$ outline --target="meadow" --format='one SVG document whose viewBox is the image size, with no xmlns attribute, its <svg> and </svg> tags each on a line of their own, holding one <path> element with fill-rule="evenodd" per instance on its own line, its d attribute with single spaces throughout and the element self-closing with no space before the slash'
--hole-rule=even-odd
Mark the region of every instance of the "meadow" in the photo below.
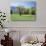
<svg viewBox="0 0 46 46">
<path fill-rule="evenodd" d="M 18 20 L 23 21 L 31 21 L 36 19 L 36 16 L 35 15 L 27 14 L 22 14 L 21 16 L 18 14 L 12 14 L 11 16 L 11 20 L 14 21 L 20 21 Z"/>
</svg>

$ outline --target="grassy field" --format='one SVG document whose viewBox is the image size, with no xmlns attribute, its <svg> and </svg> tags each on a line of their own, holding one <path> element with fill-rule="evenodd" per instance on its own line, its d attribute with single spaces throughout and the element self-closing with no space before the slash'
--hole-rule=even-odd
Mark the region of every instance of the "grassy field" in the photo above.
<svg viewBox="0 0 46 46">
<path fill-rule="evenodd" d="M 22 14 L 21 16 L 18 14 L 12 14 L 11 16 L 11 20 L 14 21 L 30 21 L 35 20 L 36 16 L 34 15 L 26 15 Z"/>
</svg>

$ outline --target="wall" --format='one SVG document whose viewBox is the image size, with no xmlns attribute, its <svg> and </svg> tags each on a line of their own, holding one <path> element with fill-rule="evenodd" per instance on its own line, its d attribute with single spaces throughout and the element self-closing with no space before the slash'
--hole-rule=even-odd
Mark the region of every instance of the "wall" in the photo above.
<svg viewBox="0 0 46 46">
<path fill-rule="evenodd" d="M 9 24 L 9 26 L 7 22 L 7 27 L 46 27 L 46 4 L 45 6 L 46 1 L 44 0 L 39 0 L 41 1 L 37 0 L 36 0 L 37 2 L 37 17 L 36 21 L 23 21 L 11 22 L 9 16 L 10 18 L 10 13 L 9 15 L 10 11 L 10 4 L 11 2 L 15 2 L 15 0 L 6 0 L 8 1 L 4 0 L 0 0 L 0 10 L 3 10 L 1 11 L 6 12 L 7 17 L 9 21 L 8 20 Z"/>
<path fill-rule="evenodd" d="M 37 17 L 36 21 L 18 21 L 9 23 L 9 25 L 7 26 L 14 27 L 46 27 L 46 6 L 45 5 L 46 1 L 44 0 L 39 0 L 41 1 L 37 0 L 36 0 L 37 2 L 37 13 L 36 17 Z M 16 0 L 11 0 L 10 3 L 13 2 L 15 3 Z M 23 0 L 21 0 L 21 1 L 22 1 Z M 12 25 L 11 26 L 11 24 L 12 24 Z"/>
<path fill-rule="evenodd" d="M 34 31 L 46 31 L 46 12 L 45 14 L 46 10 L 46 5 L 45 7 L 46 0 L 39 0 L 41 1 L 37 0 L 37 16 L 36 14 L 37 18 L 36 21 L 18 21 L 14 22 L 8 21 L 10 22 L 5 25 L 6 26 L 7 24 L 7 28 L 8 27 L 12 28 L 10 27 L 16 28 L 14 29 L 21 31 L 19 30 L 24 31 L 26 30 L 27 32 L 27 30 Z M 1 3 L 2 6 L 5 6 L 3 8 L 7 7 L 5 8 L 8 9 L 7 11 L 5 10 L 9 16 L 8 12 L 9 14 L 10 10 L 10 7 L 9 9 L 10 5 L 10 2 L 15 2 L 15 0 L 8 0 L 6 1 L 7 3 L 3 5 L 2 4 L 4 3 Z M 3 2 L 3 0 L 1 1 Z M 5 1 L 4 0 L 4 2 L 5 2 Z M 9 20 L 9 19 L 8 18 L 8 20 Z"/>
<path fill-rule="evenodd" d="M 39 1 L 39 0 L 36 0 L 37 1 L 37 15 L 36 15 L 37 18 L 36 21 L 16 21 L 16 22 L 11 22 L 11 21 L 8 21 L 9 23 L 6 24 L 5 25 L 7 25 L 7 27 L 46 27 L 46 6 L 45 6 L 46 0 L 41 0 Z M 8 0 L 6 1 L 6 0 L 3 1 L 3 0 L 0 0 L 0 8 L 2 11 L 6 12 L 7 18 L 8 18 L 8 20 L 10 20 L 10 14 L 9 13 L 10 13 L 10 4 L 11 2 L 15 2 L 15 0 Z M 18 0 L 17 0 L 18 1 Z M 20 1 L 20 0 L 19 0 Z M 22 1 L 22 0 L 21 1 Z M 30 0 L 29 0 L 30 1 Z"/>
</svg>

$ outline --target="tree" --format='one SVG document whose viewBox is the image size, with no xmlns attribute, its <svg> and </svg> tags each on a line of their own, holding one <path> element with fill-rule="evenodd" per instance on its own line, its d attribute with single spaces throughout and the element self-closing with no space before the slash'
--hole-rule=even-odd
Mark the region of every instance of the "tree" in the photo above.
<svg viewBox="0 0 46 46">
<path fill-rule="evenodd" d="M 32 15 L 36 15 L 36 8 L 32 7 L 31 10 L 32 10 L 31 13 Z"/>
<path fill-rule="evenodd" d="M 24 14 L 24 6 L 18 6 L 17 8 L 21 17 L 22 14 Z"/>
<path fill-rule="evenodd" d="M 19 13 L 21 17 L 21 7 L 19 6 L 15 8 L 17 8 L 17 13 Z"/>
<path fill-rule="evenodd" d="M 21 17 L 21 8 L 19 8 L 19 13 Z"/>
<path fill-rule="evenodd" d="M 11 9 L 10 13 L 13 14 L 12 10 Z"/>
</svg>

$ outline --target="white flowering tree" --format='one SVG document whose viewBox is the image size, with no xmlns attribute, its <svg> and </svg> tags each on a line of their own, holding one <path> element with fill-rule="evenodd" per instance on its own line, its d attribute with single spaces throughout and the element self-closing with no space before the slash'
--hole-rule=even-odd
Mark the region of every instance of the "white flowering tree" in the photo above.
<svg viewBox="0 0 46 46">
<path fill-rule="evenodd" d="M 5 24 L 6 16 L 4 12 L 0 12 L 0 27 L 4 28 L 3 27 L 4 22 Z"/>
</svg>

